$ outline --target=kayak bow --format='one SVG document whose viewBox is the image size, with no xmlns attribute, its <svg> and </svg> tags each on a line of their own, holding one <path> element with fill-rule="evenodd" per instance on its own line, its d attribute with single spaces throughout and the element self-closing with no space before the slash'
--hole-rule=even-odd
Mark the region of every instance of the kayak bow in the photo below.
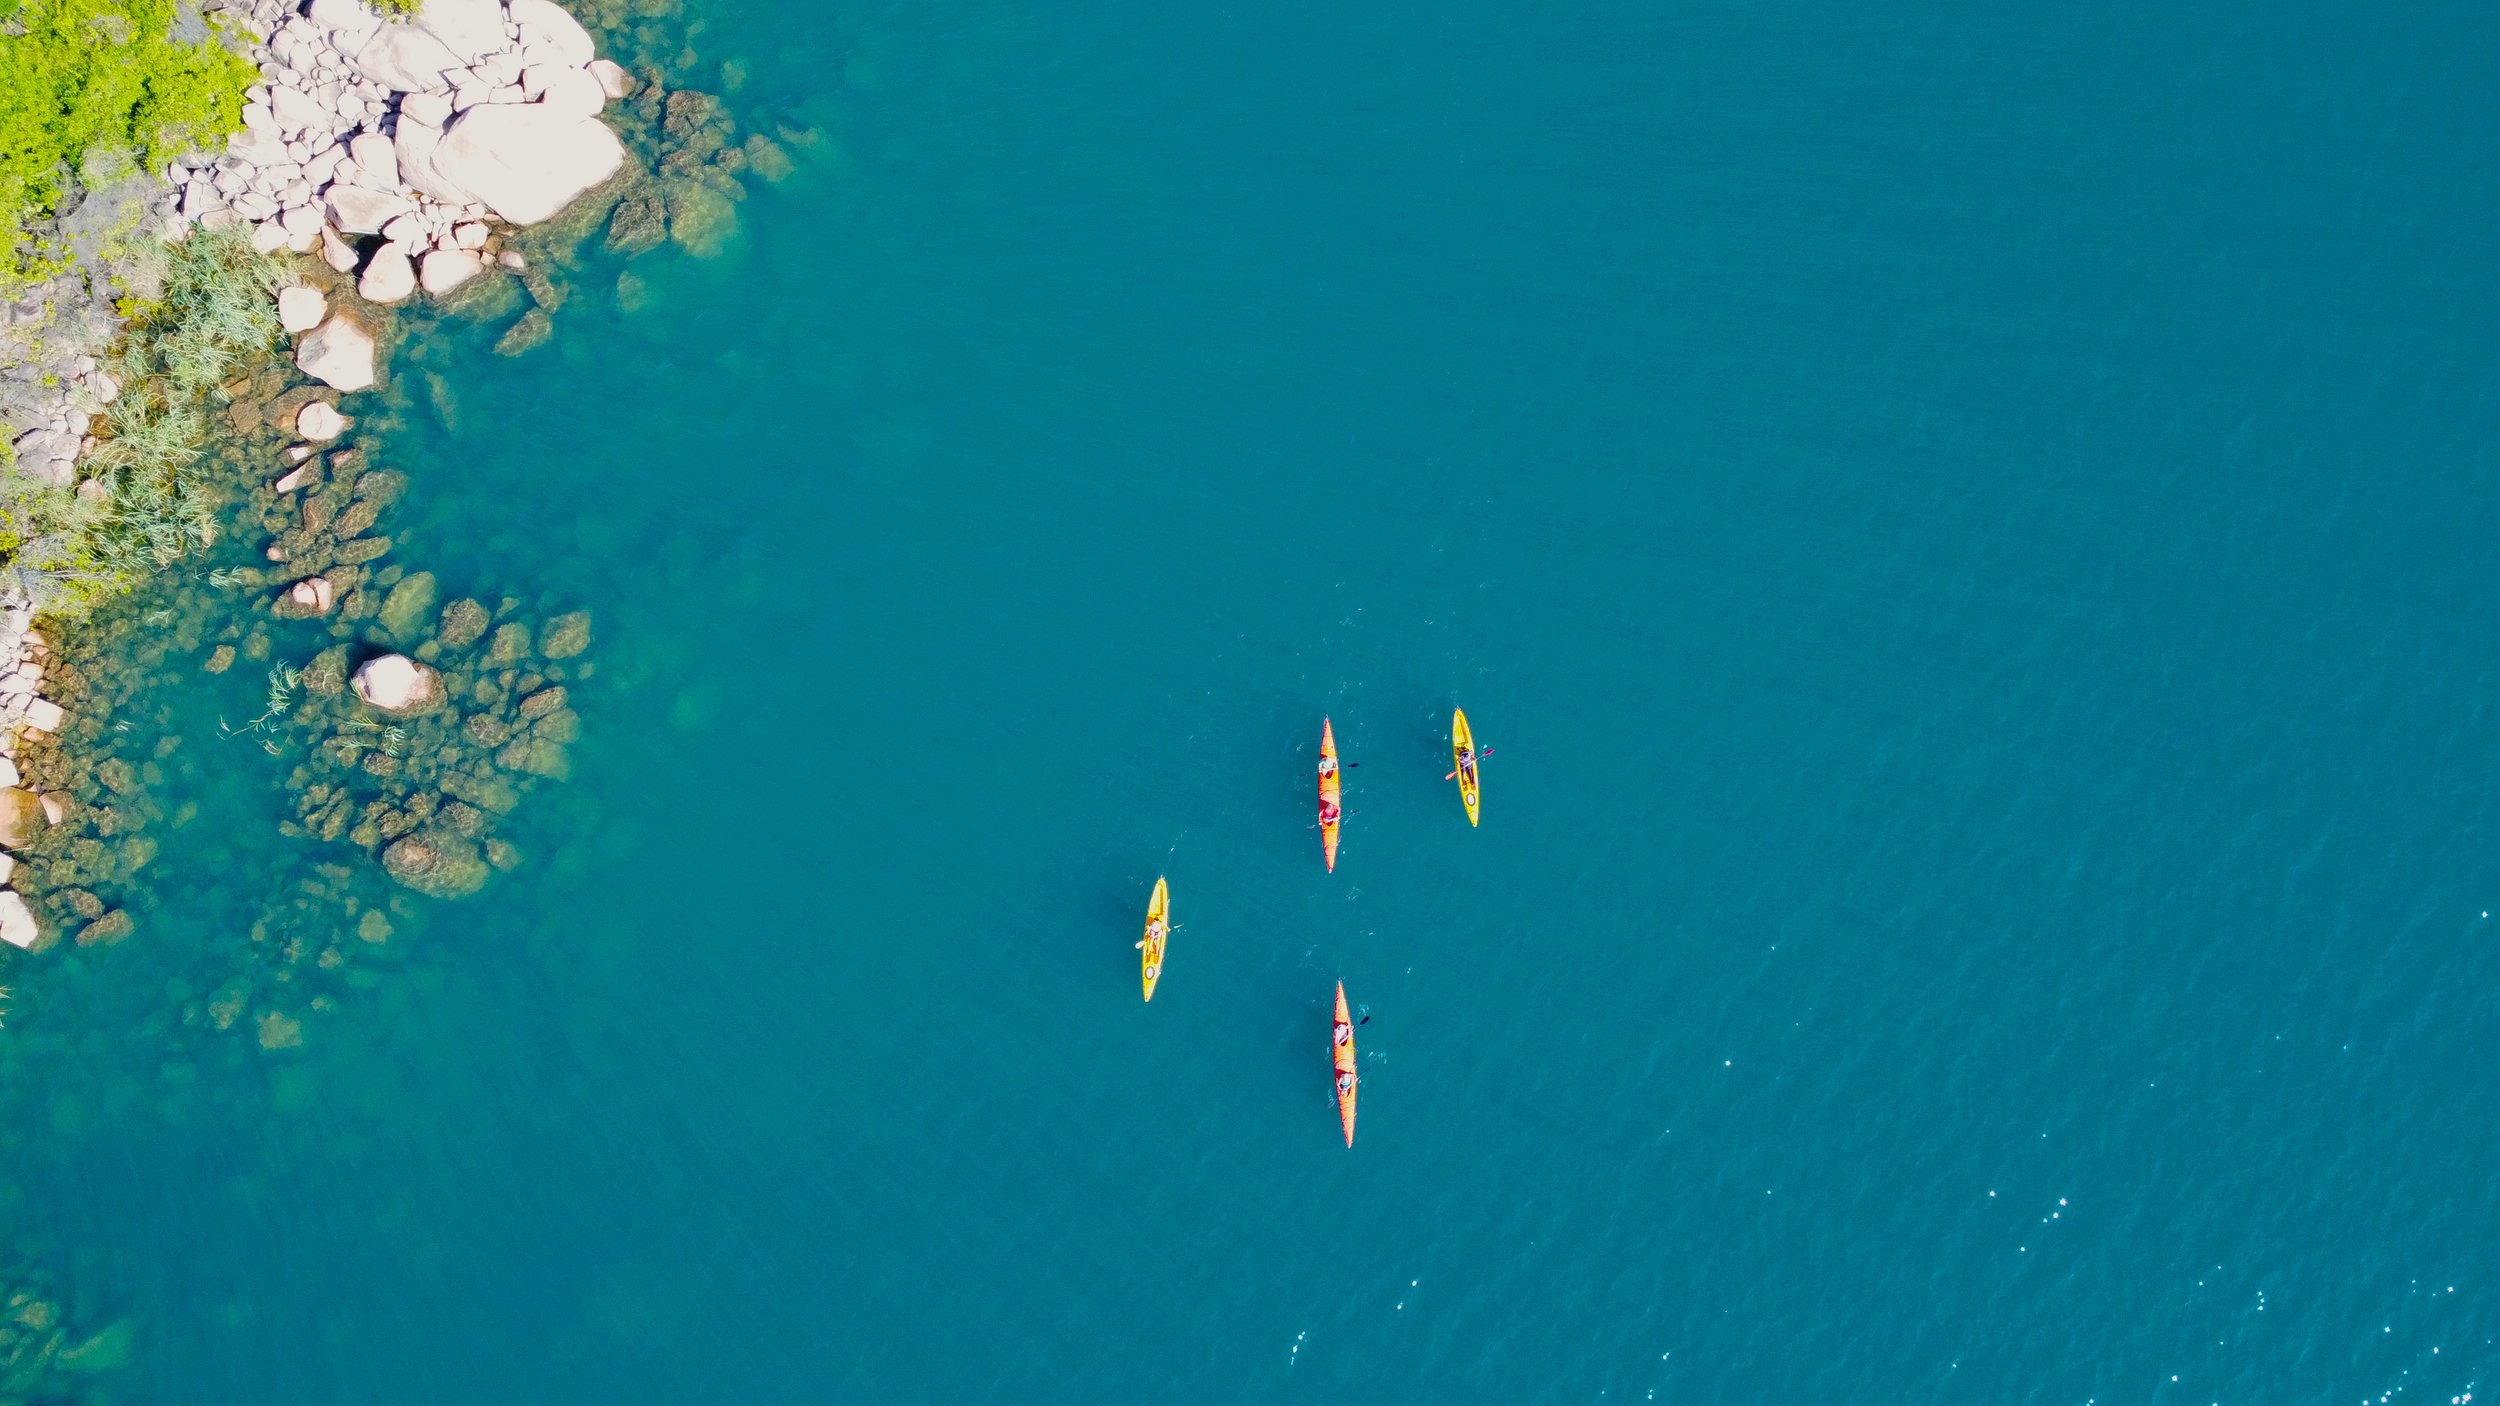
<svg viewBox="0 0 2500 1406">
<path fill-rule="evenodd" d="M 1352 1035 L 1352 1025 L 1341 980 L 1336 989 L 1334 1020 L 1332 1026 L 1332 1056 L 1336 1079 L 1334 1087 L 1346 1144 L 1350 1148 L 1353 1142 L 1356 1116 L 1356 1099 L 1360 1079 L 1355 1077 L 1355 1051 Z M 1343 1040 L 1337 1038 L 1339 1030 L 1343 1032 Z"/>
<path fill-rule="evenodd" d="M 1324 718 L 1321 748 L 1322 768 L 1319 773 L 1318 786 L 1322 818 L 1320 826 L 1327 869 L 1332 873 L 1339 846 L 1342 821 L 1341 781 L 1332 727 L 1328 719 Z M 1338 819 L 1326 818 L 1331 811 L 1337 812 Z"/>
<path fill-rule="evenodd" d="M 1168 887 L 1164 877 L 1158 876 L 1147 911 L 1146 936 L 1137 944 L 1142 950 L 1142 981 L 1144 1000 L 1151 1002 L 1163 963 L 1169 928 L 1168 910 L 1169 906 Z M 1158 924 L 1163 927 L 1162 934 L 1156 931 Z"/>
<path fill-rule="evenodd" d="M 1471 729 L 1463 709 L 1454 709 L 1452 728 L 1453 759 L 1462 800 L 1471 826 L 1476 826 L 1479 818 L 1480 791 L 1477 761 L 1470 759 L 1474 751 Z"/>
</svg>

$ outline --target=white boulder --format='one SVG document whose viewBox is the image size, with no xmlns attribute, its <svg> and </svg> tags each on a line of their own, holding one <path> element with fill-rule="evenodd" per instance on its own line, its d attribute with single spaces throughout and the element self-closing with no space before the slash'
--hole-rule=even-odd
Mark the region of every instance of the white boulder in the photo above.
<svg viewBox="0 0 2500 1406">
<path fill-rule="evenodd" d="M 320 247 L 324 261 L 335 271 L 341 273 L 351 273 L 356 269 L 358 257 L 353 247 L 335 230 L 325 227 L 320 235 Z"/>
<path fill-rule="evenodd" d="M 35 919 L 22 895 L 12 889 L 0 891 L 0 940 L 23 949 L 31 948 L 38 940 L 39 932 Z"/>
<path fill-rule="evenodd" d="M 289 599 L 297 606 L 317 614 L 328 614 L 334 600 L 334 589 L 327 577 L 315 576 L 296 582 L 289 592 Z"/>
<path fill-rule="evenodd" d="M 27 728 L 47 733 L 57 732 L 65 721 L 65 712 L 57 703 L 38 697 L 28 702 L 24 723 Z"/>
<path fill-rule="evenodd" d="M 318 289 L 305 285 L 297 284 L 280 289 L 277 295 L 277 307 L 281 328 L 290 334 L 309 330 L 318 325 L 326 314 L 326 298 Z"/>
<path fill-rule="evenodd" d="M 396 155 L 390 139 L 376 132 L 365 132 L 353 137 L 348 144 L 349 160 L 363 172 L 367 183 L 376 189 L 391 190 L 398 186 L 400 180 Z"/>
<path fill-rule="evenodd" d="M 483 262 L 474 251 L 456 248 L 435 248 L 422 256 L 420 277 L 422 285 L 429 294 L 438 295 L 451 291 L 483 271 Z"/>
<path fill-rule="evenodd" d="M 311 0 L 304 13 L 313 24 L 329 32 L 332 43 L 342 52 L 353 52 L 357 41 L 380 30 L 386 22 L 379 14 L 358 0 Z"/>
<path fill-rule="evenodd" d="M 424 0 L 408 27 L 432 35 L 457 57 L 461 68 L 473 64 L 489 53 L 507 47 L 504 7 L 499 0 Z"/>
<path fill-rule="evenodd" d="M 414 208 L 412 202 L 396 191 L 375 189 L 352 184 L 333 184 L 326 192 L 326 202 L 332 222 L 343 233 L 370 234 L 379 232 L 392 219 Z M 394 159 L 393 168 L 396 174 L 397 164 Z"/>
<path fill-rule="evenodd" d="M 359 281 L 358 293 L 369 302 L 385 305 L 398 302 L 410 296 L 416 289 L 416 273 L 406 247 L 398 243 L 386 243 L 372 255 Z"/>
<path fill-rule="evenodd" d="M 394 149 L 403 181 L 418 191 L 450 204 L 466 204 L 477 197 L 438 166 L 437 157 L 444 142 L 443 130 L 417 118 L 404 105 L 394 138 Z"/>
<path fill-rule="evenodd" d="M 430 155 L 439 175 L 474 194 L 509 224 L 530 225 L 551 217 L 579 195 L 606 180 L 620 167 L 625 155 L 617 138 L 602 122 L 536 105 L 482 105 L 459 115 Z"/>
<path fill-rule="evenodd" d="M 375 384 L 374 339 L 364 327 L 343 314 L 335 314 L 302 339 L 297 348 L 297 366 L 307 374 L 341 391 L 361 390 Z"/>
<path fill-rule="evenodd" d="M 442 87 L 445 72 L 464 69 L 467 61 L 436 35 L 417 24 L 394 23 L 385 25 L 357 47 L 351 62 L 361 75 L 394 91 L 415 92 Z"/>
<path fill-rule="evenodd" d="M 325 442 L 334 439 L 343 432 L 345 425 L 344 417 L 333 404 L 327 401 L 317 400 L 305 404 L 298 412 L 295 423 L 296 431 L 307 440 Z"/>
<path fill-rule="evenodd" d="M 560 62 L 576 68 L 588 65 L 595 58 L 595 46 L 589 34 L 573 16 L 551 0 L 509 0 L 509 12 L 513 21 L 520 29 L 520 42 L 524 48 L 541 50 Z"/>
<path fill-rule="evenodd" d="M 606 94 L 596 77 L 584 69 L 567 67 L 551 69 L 542 68 L 531 70 L 544 76 L 543 91 L 536 97 L 539 103 L 553 111 L 584 118 L 595 118 L 605 105 Z"/>
<path fill-rule="evenodd" d="M 386 654 L 368 661 L 355 671 L 351 681 L 358 697 L 371 706 L 387 712 L 412 711 L 433 702 L 438 692 L 433 671 L 402 655 Z"/>
<path fill-rule="evenodd" d="M 596 58 L 587 65 L 587 70 L 600 85 L 605 96 L 612 100 L 628 96 L 636 82 L 622 66 L 609 59 Z"/>
</svg>

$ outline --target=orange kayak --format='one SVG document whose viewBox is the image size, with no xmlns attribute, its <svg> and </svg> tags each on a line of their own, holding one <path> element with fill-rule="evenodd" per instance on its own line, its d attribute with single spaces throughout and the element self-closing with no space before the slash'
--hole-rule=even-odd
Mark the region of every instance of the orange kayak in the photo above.
<svg viewBox="0 0 2500 1406">
<path fill-rule="evenodd" d="M 1329 720 L 1324 717 L 1318 778 L 1318 792 L 1321 805 L 1321 832 L 1327 870 L 1332 873 L 1339 845 L 1342 821 L 1341 788 L 1337 753 Z"/>
<path fill-rule="evenodd" d="M 1137 945 L 1142 951 L 1142 982 L 1144 999 L 1151 1002 L 1164 959 L 1169 929 L 1169 904 L 1168 887 L 1164 877 L 1158 876 L 1147 910 L 1145 936 Z"/>
<path fill-rule="evenodd" d="M 1454 709 L 1452 732 L 1454 769 L 1464 807 L 1471 825 L 1478 824 L 1480 795 L 1478 767 L 1470 726 L 1462 709 Z"/>
<path fill-rule="evenodd" d="M 1354 1137 L 1359 1080 L 1355 1072 L 1355 1051 L 1352 1025 L 1341 980 L 1337 985 L 1332 1040 L 1333 1065 L 1336 1072 L 1335 1093 L 1347 1147 L 1351 1147 Z"/>
</svg>

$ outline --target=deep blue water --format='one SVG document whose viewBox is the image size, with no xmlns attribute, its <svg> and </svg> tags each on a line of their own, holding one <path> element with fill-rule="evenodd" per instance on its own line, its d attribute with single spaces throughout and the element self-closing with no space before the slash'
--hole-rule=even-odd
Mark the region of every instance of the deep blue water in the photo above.
<svg viewBox="0 0 2500 1406">
<path fill-rule="evenodd" d="M 20 970 L 13 1028 L 76 1032 L 86 1062 L 57 1072 L 27 1204 L 140 1325 L 148 1396 L 167 1402 L 2356 1402 L 2500 1392 L 2499 753 L 2492 715 L 2500 533 L 2500 10 L 2487 5 L 1932 6 L 1908 15 L 1823 3 L 1374 7 L 715 7 L 697 47 L 749 65 L 743 109 L 826 133 L 718 261 L 644 260 L 654 302 L 628 317 L 585 297 L 532 359 L 456 358 L 461 418 L 402 436 L 416 541 L 455 583 L 521 581 L 598 614 L 600 662 L 574 781 L 523 812 L 528 867 L 417 925 L 410 977 L 317 1027 L 300 1057 L 240 1057 L 164 1086 L 144 1042 Z M 1337 979 L 1368 1012 L 1361 1135 L 1343 1148 L 1327 1097 L 1326 1002 Z M 1305 826 L 1321 715 L 1357 768 L 1337 874 Z M 1159 872 L 1182 924 L 1156 1001 L 1139 1006 L 1131 941 Z M 1476 831 L 1441 778 L 1454 702 L 1494 749 Z M 138 942 L 71 960 L 93 987 L 153 982 Z M 203 1080 L 269 1089 L 264 1115 L 185 1115 Z M 186 940 L 180 891 L 145 926 L 147 945 Z M 208 887 L 234 872 L 171 852 L 166 873 Z"/>
</svg>

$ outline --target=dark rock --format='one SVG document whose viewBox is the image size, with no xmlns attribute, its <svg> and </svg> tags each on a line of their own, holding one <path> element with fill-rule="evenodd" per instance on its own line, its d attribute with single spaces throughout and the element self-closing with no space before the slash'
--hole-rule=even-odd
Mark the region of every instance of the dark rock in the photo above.
<svg viewBox="0 0 2500 1406">
<path fill-rule="evenodd" d="M 511 727 L 501 719 L 487 713 L 479 713 L 469 716 L 464 725 L 464 730 L 469 739 L 483 747 L 497 747 L 505 743 L 511 736 Z"/>
<path fill-rule="evenodd" d="M 522 699 L 518 708 L 519 716 L 524 719 L 535 719 L 563 707 L 568 697 L 566 689 L 560 686 L 542 689 Z"/>
<path fill-rule="evenodd" d="M 235 660 L 236 650 L 231 644 L 223 644 L 213 649 L 202 667 L 211 674 L 221 674 L 231 667 Z"/>
<path fill-rule="evenodd" d="M 334 560 L 342 563 L 357 564 L 377 560 L 388 553 L 394 544 L 386 535 L 362 538 L 341 544 L 334 553 Z"/>
</svg>

